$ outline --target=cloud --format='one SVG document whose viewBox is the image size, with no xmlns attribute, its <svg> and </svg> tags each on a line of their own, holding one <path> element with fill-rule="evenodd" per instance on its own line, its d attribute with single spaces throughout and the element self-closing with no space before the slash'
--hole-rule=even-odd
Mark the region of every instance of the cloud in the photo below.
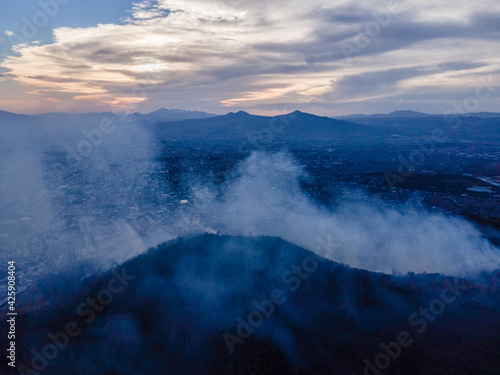
<svg viewBox="0 0 500 375">
<path fill-rule="evenodd" d="M 58 106 L 74 110 L 84 102 L 107 108 L 129 106 L 153 109 L 160 106 L 193 107 L 214 111 L 223 106 L 251 107 L 270 104 L 278 100 L 299 103 L 323 104 L 346 93 L 356 101 L 370 100 L 378 87 L 395 87 L 395 78 L 387 71 L 398 72 L 398 78 L 421 78 L 436 75 L 435 69 L 442 71 L 439 85 L 429 87 L 433 90 L 457 84 L 455 78 L 444 73 L 455 70 L 458 63 L 487 70 L 499 65 L 495 45 L 500 33 L 500 6 L 491 0 L 474 7 L 465 1 L 419 2 L 418 6 L 409 1 L 380 3 L 376 5 L 342 0 L 331 1 L 313 0 L 306 2 L 295 0 L 253 1 L 149 0 L 135 3 L 121 24 L 101 24 L 84 28 L 61 27 L 54 30 L 54 42 L 48 45 L 22 44 L 13 47 L 13 54 L 0 63 L 0 67 L 8 69 L 12 79 L 28 87 L 30 92 L 60 92 L 68 95 L 46 98 L 60 102 Z M 379 22 L 380 31 L 348 61 L 341 43 L 352 43 L 374 23 Z M 466 84 L 473 87 L 474 75 L 479 72 L 470 67 Z M 341 86 L 331 84 L 335 79 L 347 85 L 334 94 L 329 94 Z M 401 86 L 401 93 L 411 93 L 410 88 Z M 379 84 L 374 85 L 373 78 L 378 75 Z M 379 21 L 388 15 L 388 22 Z M 421 70 L 422 64 L 430 68 Z"/>
</svg>

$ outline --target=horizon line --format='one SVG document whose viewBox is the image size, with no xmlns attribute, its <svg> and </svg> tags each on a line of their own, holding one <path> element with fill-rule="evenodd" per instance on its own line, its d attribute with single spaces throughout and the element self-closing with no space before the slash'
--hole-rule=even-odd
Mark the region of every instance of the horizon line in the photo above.
<svg viewBox="0 0 500 375">
<path fill-rule="evenodd" d="M 433 116 L 443 116 L 447 114 L 443 113 L 431 113 L 416 111 L 408 109 L 401 110 L 397 110 L 387 113 L 374 113 L 370 114 L 362 113 L 353 113 L 345 115 L 331 115 L 327 116 L 309 112 L 305 112 L 297 109 L 283 114 L 273 116 L 254 114 L 244 110 L 232 111 L 222 114 L 211 113 L 199 110 L 183 109 L 176 108 L 170 109 L 162 107 L 150 112 L 144 113 L 137 111 L 126 115 L 125 117 L 137 114 L 146 116 L 161 110 L 174 111 L 195 112 L 204 113 L 213 117 L 224 116 L 233 113 L 238 113 L 242 112 L 253 116 L 268 117 L 272 117 L 288 115 L 297 112 L 308 114 L 319 117 L 336 118 L 355 116 L 379 116 L 377 115 L 385 116 L 400 112 L 407 112 L 417 114 Z M 11 112 L 6 110 L 0 109 L 0 112 L 23 116 L 37 116 L 53 114 L 78 115 L 111 113 L 116 116 L 121 116 L 113 111 L 92 112 L 45 112 L 33 114 Z M 450 116 L 465 116 L 477 114 L 500 114 L 500 112 L 491 112 L 483 111 L 481 112 L 453 113 L 447 115 Z"/>
</svg>

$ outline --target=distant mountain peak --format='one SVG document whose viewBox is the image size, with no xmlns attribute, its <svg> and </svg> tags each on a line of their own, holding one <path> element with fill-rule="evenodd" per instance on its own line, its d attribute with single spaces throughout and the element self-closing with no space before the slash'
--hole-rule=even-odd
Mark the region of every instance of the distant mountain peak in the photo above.
<svg viewBox="0 0 500 375">
<path fill-rule="evenodd" d="M 428 114 L 416 111 L 408 110 L 398 110 L 390 113 L 386 116 L 397 117 L 412 117 L 431 116 Z"/>
<path fill-rule="evenodd" d="M 387 118 L 416 118 L 420 117 L 425 118 L 423 117 L 441 116 L 439 115 L 433 115 L 421 112 L 410 110 L 399 110 L 386 114 L 378 113 L 369 115 L 365 114 L 354 114 L 343 116 L 335 116 L 332 118 L 343 119 L 354 119 L 359 118 L 363 119 L 364 118 L 368 119 L 371 118 L 376 119 L 376 118 L 380 119 Z"/>
<path fill-rule="evenodd" d="M 147 114 L 143 114 L 136 112 L 130 115 L 130 118 L 134 120 L 153 122 L 169 122 L 186 120 L 193 119 L 197 119 L 215 117 L 215 114 L 210 114 L 205 112 L 197 111 L 193 111 L 177 109 L 167 109 L 163 107 Z"/>
<path fill-rule="evenodd" d="M 328 118 L 323 116 L 322 116 L 296 110 L 295 111 L 284 115 L 276 116 L 279 117 L 288 117 L 291 119 L 300 119 L 309 120 L 313 119 Z"/>
<path fill-rule="evenodd" d="M 295 111 L 285 114 L 277 116 L 277 117 L 284 116 L 284 117 L 288 116 L 292 117 L 303 116 L 315 116 L 308 113 L 303 112 L 298 110 L 295 110 Z"/>
<path fill-rule="evenodd" d="M 228 116 L 233 117 L 237 116 L 239 117 L 246 116 L 253 116 L 248 113 L 248 112 L 241 110 L 237 112 L 230 112 L 225 115 Z"/>
<path fill-rule="evenodd" d="M 179 112 L 185 113 L 190 112 L 190 111 L 175 109 L 167 109 L 163 107 L 159 109 L 148 114 L 160 114 L 164 113 Z"/>
</svg>

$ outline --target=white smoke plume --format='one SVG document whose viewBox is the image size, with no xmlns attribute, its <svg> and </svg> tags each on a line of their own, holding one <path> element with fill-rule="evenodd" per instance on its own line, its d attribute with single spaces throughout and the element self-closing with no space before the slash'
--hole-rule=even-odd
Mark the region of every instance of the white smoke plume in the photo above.
<svg viewBox="0 0 500 375">
<path fill-rule="evenodd" d="M 488 242 L 472 224 L 458 217 L 448 217 L 428 212 L 408 205 L 396 207 L 371 200 L 346 201 L 335 207 L 322 207 L 309 198 L 300 187 L 300 179 L 306 177 L 301 166 L 288 154 L 283 152 L 271 154 L 263 152 L 255 152 L 238 166 L 238 177 L 227 186 L 219 199 L 214 199 L 216 195 L 211 188 L 198 189 L 198 209 L 194 208 L 193 215 L 199 216 L 206 226 L 224 233 L 232 234 L 277 236 L 335 261 L 368 270 L 390 273 L 394 270 L 402 273 L 413 272 L 441 273 L 449 275 L 463 276 L 472 275 L 485 270 L 492 270 L 500 267 L 500 251 Z"/>
</svg>

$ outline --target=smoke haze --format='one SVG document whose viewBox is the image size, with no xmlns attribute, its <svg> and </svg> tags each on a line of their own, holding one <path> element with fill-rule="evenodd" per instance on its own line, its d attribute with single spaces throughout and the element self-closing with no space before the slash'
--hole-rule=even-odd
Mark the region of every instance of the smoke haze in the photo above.
<svg viewBox="0 0 500 375">
<path fill-rule="evenodd" d="M 212 199 L 216 194 L 207 187 L 198 195 L 202 209 L 193 211 L 192 215 L 201 217 L 201 222 L 222 233 L 232 234 L 277 236 L 332 260 L 368 270 L 389 273 L 394 270 L 402 273 L 413 272 L 431 272 L 464 276 L 498 268 L 500 264 L 500 254 L 497 248 L 491 245 L 472 224 L 458 217 L 447 217 L 417 209 L 411 205 L 392 207 L 379 201 L 370 200 L 367 196 L 357 201 L 345 201 L 335 207 L 322 207 L 312 200 L 300 187 L 300 180 L 308 178 L 303 169 L 290 154 L 283 152 L 273 154 L 257 151 L 239 164 L 235 177 L 223 191 L 219 199 Z"/>
<path fill-rule="evenodd" d="M 179 196 L 163 177 L 169 172 L 161 162 L 162 149 L 150 131 L 132 122 L 124 122 L 113 117 L 113 131 L 93 139 L 97 144 L 89 155 L 78 160 L 65 151 L 69 147 L 77 151 L 78 141 L 86 141 L 81 130 L 95 131 L 100 121 L 86 122 L 69 130 L 63 126 L 64 120 L 52 118 L 31 126 L 32 131 L 21 130 L 14 126 L 5 128 L 3 138 L 8 146 L 2 154 L 1 164 L 3 227 L 0 247 L 10 249 L 18 246 L 8 241 L 7 232 L 18 233 L 17 243 L 30 235 L 37 244 L 27 245 L 17 254 L 28 259 L 48 260 L 65 265 L 67 251 L 75 245 L 84 249 L 83 254 L 75 256 L 106 267 L 129 258 L 161 242 L 181 236 L 206 232 L 211 233 L 277 236 L 335 261 L 364 269 L 386 273 L 433 272 L 461 276 L 473 275 L 485 270 L 492 270 L 500 267 L 500 251 L 486 240 L 478 229 L 464 219 L 430 213 L 411 204 L 396 206 L 362 195 L 356 200 L 343 201 L 335 206 L 326 207 L 313 200 L 301 186 L 301 182 L 312 180 L 290 152 L 255 151 L 225 172 L 225 183 L 216 183 L 210 174 L 194 176 L 181 170 L 179 187 L 191 193 L 189 201 L 180 203 Z M 45 248 L 46 254 L 35 257 L 30 251 L 37 246 Z M 57 142 L 51 136 L 57 131 Z M 50 242 L 50 235 L 59 237 Z"/>
</svg>

